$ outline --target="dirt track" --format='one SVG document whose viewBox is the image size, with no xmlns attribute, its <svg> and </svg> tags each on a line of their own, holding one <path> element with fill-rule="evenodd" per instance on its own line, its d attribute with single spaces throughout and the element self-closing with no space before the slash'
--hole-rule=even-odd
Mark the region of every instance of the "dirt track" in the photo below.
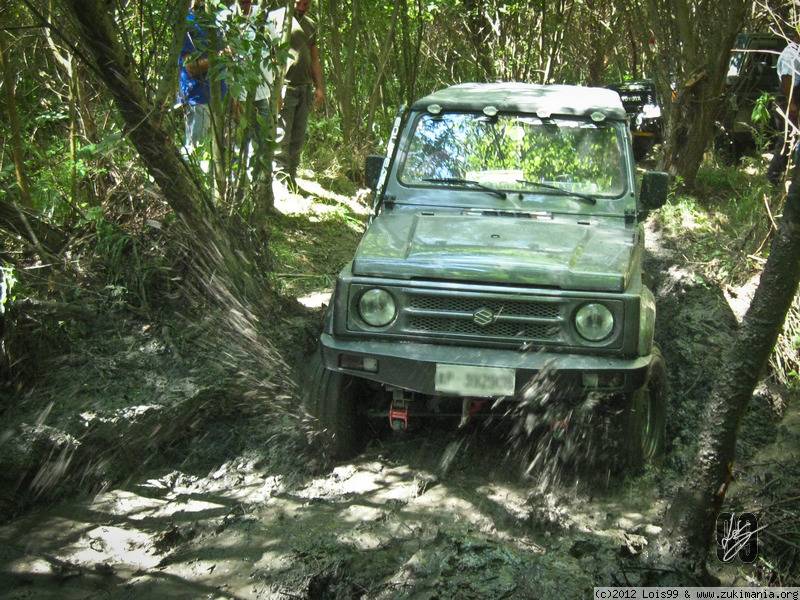
<svg viewBox="0 0 800 600">
<path fill-rule="evenodd" d="M 312 456 L 294 456 L 294 468 L 275 467 L 268 440 L 249 437 L 226 463 L 204 470 L 196 466 L 160 468 L 90 499 L 64 502 L 26 514 L 0 528 L 0 595 L 9 598 L 472 598 L 587 597 L 593 585 L 646 584 L 648 573 L 637 559 L 658 530 L 665 497 L 685 469 L 703 398 L 711 387 L 713 364 L 736 324 L 719 291 L 700 282 L 662 246 L 651 244 L 648 267 L 659 302 L 659 338 L 670 367 L 669 456 L 664 467 L 601 492 L 571 488 L 547 493 L 536 491 L 536 481 L 522 476 L 516 462 L 507 460 L 505 438 L 485 429 L 460 432 L 431 426 L 402 438 L 376 441 L 357 460 L 326 469 Z M 766 427 L 744 428 L 746 457 L 774 442 Z M 750 424 L 768 421 L 773 410 L 766 397 L 756 397 Z M 218 429 L 239 426 L 235 420 L 218 423 Z M 214 436 L 188 446 L 214 445 Z M 740 581 L 736 572 L 723 574 L 728 582 Z"/>
<path fill-rule="evenodd" d="M 552 591 L 568 598 L 583 598 L 595 581 L 638 581 L 635 564 L 624 564 L 646 544 L 646 535 L 656 533 L 660 504 L 645 486 L 597 499 L 528 493 L 530 486 L 500 465 L 501 450 L 490 434 L 460 434 L 431 430 L 375 447 L 352 463 L 339 466 L 320 477 L 294 482 L 264 473 L 248 460 L 235 460 L 203 478 L 171 473 L 100 495 L 93 502 L 69 503 L 31 515 L 2 528 L 4 572 L 16 572 L 11 598 L 44 597 L 81 598 L 95 592 L 99 597 L 374 598 L 411 597 L 526 598 Z M 444 478 L 437 474 L 447 444 L 466 444 Z"/>
</svg>

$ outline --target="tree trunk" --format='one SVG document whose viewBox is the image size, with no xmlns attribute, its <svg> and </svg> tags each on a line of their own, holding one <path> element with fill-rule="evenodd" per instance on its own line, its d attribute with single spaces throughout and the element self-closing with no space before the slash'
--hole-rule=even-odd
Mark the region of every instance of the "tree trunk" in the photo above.
<svg viewBox="0 0 800 600">
<path fill-rule="evenodd" d="M 393 13 L 392 21 L 384 42 L 377 47 L 377 55 L 376 78 L 367 105 L 367 115 L 365 129 L 367 135 L 371 135 L 376 112 L 378 104 L 379 95 L 383 81 L 385 72 L 394 42 L 400 11 L 403 5 L 398 2 Z"/>
<path fill-rule="evenodd" d="M 679 175 L 687 186 L 693 186 L 706 149 L 713 136 L 715 120 L 721 105 L 721 78 L 717 77 L 717 81 L 710 81 L 708 74 L 704 71 L 694 76 L 679 93 L 671 112 L 666 143 L 666 149 L 663 168 L 674 175 Z"/>
<path fill-rule="evenodd" d="M 69 137 L 70 171 L 70 189 L 71 203 L 73 207 L 78 207 L 78 195 L 79 185 L 77 163 L 77 151 L 78 147 L 77 136 L 78 122 L 76 80 L 71 77 L 68 84 L 69 124 Z"/>
<path fill-rule="evenodd" d="M 64 0 L 64 5 L 72 15 L 78 28 L 81 43 L 88 51 L 100 76 L 112 95 L 126 126 L 126 133 L 137 150 L 149 172 L 161 189 L 170 205 L 179 217 L 201 238 L 203 232 L 209 232 L 210 220 L 214 212 L 208 197 L 192 178 L 169 134 L 160 125 L 161 119 L 148 104 L 133 67 L 131 58 L 125 53 L 118 39 L 107 4 L 104 0 Z"/>
<path fill-rule="evenodd" d="M 177 66 L 188 24 L 186 18 L 190 4 L 190 0 L 177 0 L 170 10 L 169 21 L 171 25 L 169 29 L 174 32 L 168 56 L 162 63 L 162 76 L 159 82 L 154 103 L 156 108 L 157 114 L 163 116 L 174 101 L 178 86 L 178 79 L 179 71 Z"/>
<path fill-rule="evenodd" d="M 211 171 L 212 197 L 217 207 L 221 206 L 227 197 L 228 148 L 225 142 L 225 137 L 228 113 L 223 96 L 221 79 L 213 74 L 219 73 L 219 55 L 223 47 L 223 43 L 217 30 L 214 28 L 209 31 L 209 42 L 208 55 L 209 67 L 206 76 L 210 79 L 209 107 L 211 142 Z M 209 20 L 213 23 L 216 7 L 209 4 L 206 8 Z"/>
<path fill-rule="evenodd" d="M 16 107 L 15 86 L 15 79 L 6 42 L 6 33 L 0 29 L 0 68 L 2 68 L 2 76 L 6 99 L 6 111 L 8 115 L 11 132 L 11 147 L 17 183 L 21 200 L 23 205 L 30 208 L 32 203 L 24 167 L 24 153 L 23 149 L 20 123 Z"/>
<path fill-rule="evenodd" d="M 715 527 L 715 522 L 723 502 L 730 480 L 738 428 L 758 380 L 764 369 L 782 327 L 800 281 L 800 169 L 795 169 L 783 216 L 757 289 L 732 346 L 727 352 L 713 393 L 706 406 L 697 454 L 685 486 L 678 491 L 666 515 L 662 546 L 671 555 L 687 563 L 691 569 L 702 570 Z"/>
<path fill-rule="evenodd" d="M 664 169 L 681 177 L 686 185 L 693 186 L 706 149 L 713 136 L 714 124 L 722 103 L 722 92 L 731 47 L 744 22 L 750 4 L 745 0 L 732 0 L 727 3 L 690 3 L 686 0 L 648 0 L 645 5 L 648 23 L 658 32 L 658 52 L 653 58 L 655 79 L 665 108 L 668 127 L 664 152 Z M 674 103 L 668 101 L 673 95 L 672 84 L 677 86 L 677 96 Z"/>
<path fill-rule="evenodd" d="M 360 50 L 359 38 L 363 25 L 363 13 L 360 0 L 353 0 L 350 7 L 346 8 L 340 3 L 333 1 L 327 3 L 327 15 L 331 24 L 326 49 L 332 68 L 330 74 L 332 85 L 330 86 L 338 107 L 341 121 L 342 143 L 343 147 L 349 147 L 358 136 L 360 107 L 358 103 L 360 99 L 356 92 L 358 75 L 364 76 L 364 72 L 359 70 L 363 65 L 359 62 Z M 343 32 L 338 31 L 343 23 Z"/>
</svg>

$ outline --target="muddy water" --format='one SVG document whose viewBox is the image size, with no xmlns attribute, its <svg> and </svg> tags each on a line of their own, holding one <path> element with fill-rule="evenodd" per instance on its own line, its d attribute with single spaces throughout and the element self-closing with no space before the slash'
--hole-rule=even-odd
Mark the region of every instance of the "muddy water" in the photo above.
<svg viewBox="0 0 800 600">
<path fill-rule="evenodd" d="M 8 598 L 58 597 L 149 598 L 427 598 L 451 596 L 470 598 L 528 598 L 556 592 L 563 598 L 584 598 L 595 583 L 639 580 L 632 559 L 656 532 L 661 504 L 645 481 L 593 497 L 570 490 L 546 494 L 530 492 L 534 484 L 503 464 L 503 445 L 490 433 L 463 434 L 430 428 L 400 440 L 385 440 L 370 447 L 357 461 L 340 465 L 319 476 L 295 481 L 260 471 L 251 461 L 235 460 L 202 477 L 172 472 L 102 494 L 90 502 L 68 503 L 26 517 L 0 529 L 2 586 Z M 443 475 L 440 461 L 448 444 L 464 447 Z"/>
<path fill-rule="evenodd" d="M 203 470 L 181 467 L 153 472 L 90 499 L 60 503 L 31 513 L 0 527 L 0 597 L 8 598 L 482 598 L 588 597 L 592 586 L 648 583 L 648 574 L 639 559 L 658 530 L 667 495 L 686 470 L 703 403 L 713 383 L 713 368 L 735 327 L 735 320 L 720 291 L 701 282 L 659 243 L 649 249 L 648 269 L 660 312 L 657 336 L 667 360 L 671 390 L 668 412 L 668 456 L 663 467 L 602 490 L 591 487 L 551 487 L 544 492 L 535 472 L 526 476 L 525 446 L 488 428 L 460 432 L 431 425 L 403 438 L 376 439 L 358 460 L 325 468 L 314 466 L 293 471 L 271 467 L 269 442 L 234 455 L 239 457 Z M 752 463 L 765 456 L 791 458 L 797 447 L 796 437 L 775 435 L 768 403 L 759 403 L 742 429 L 743 455 Z M 772 488 L 782 493 L 768 499 L 776 514 L 787 506 L 779 503 L 800 479 L 770 467 Z M 743 508 L 752 508 L 765 485 L 756 481 L 733 494 Z M 297 461 L 317 465 L 315 456 L 300 456 Z M 734 571 L 726 575 L 731 583 L 743 574 Z"/>
</svg>

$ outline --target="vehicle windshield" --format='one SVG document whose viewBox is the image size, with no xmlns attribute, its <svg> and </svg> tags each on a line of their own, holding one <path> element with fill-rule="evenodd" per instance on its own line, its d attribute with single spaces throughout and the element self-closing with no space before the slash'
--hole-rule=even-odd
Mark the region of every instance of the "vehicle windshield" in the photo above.
<svg viewBox="0 0 800 600">
<path fill-rule="evenodd" d="M 738 77 L 744 75 L 748 75 L 747 71 L 754 71 L 750 75 L 760 76 L 770 83 L 777 80 L 776 69 L 778 58 L 786 43 L 780 38 L 756 39 L 749 41 L 747 37 L 739 36 L 731 54 L 727 77 Z M 777 85 L 771 86 L 777 89 Z"/>
<path fill-rule="evenodd" d="M 602 197 L 618 197 L 625 191 L 621 129 L 609 124 L 576 119 L 560 118 L 541 119 L 531 115 L 502 114 L 490 117 L 477 113 L 447 113 L 439 115 L 425 114 L 418 118 L 398 177 L 404 185 L 426 187 L 444 186 L 461 187 L 456 180 L 466 180 L 504 191 L 559 195 L 559 190 Z"/>
</svg>

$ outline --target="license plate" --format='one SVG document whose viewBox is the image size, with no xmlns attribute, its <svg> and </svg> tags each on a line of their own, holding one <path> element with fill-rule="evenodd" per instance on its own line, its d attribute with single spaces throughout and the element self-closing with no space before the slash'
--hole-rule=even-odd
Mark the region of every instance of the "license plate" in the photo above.
<svg viewBox="0 0 800 600">
<path fill-rule="evenodd" d="M 489 397 L 498 396 L 513 396 L 515 391 L 515 370 L 508 368 L 467 366 L 457 365 L 437 364 L 435 378 L 435 390 L 438 392 L 463 396 Z"/>
</svg>

